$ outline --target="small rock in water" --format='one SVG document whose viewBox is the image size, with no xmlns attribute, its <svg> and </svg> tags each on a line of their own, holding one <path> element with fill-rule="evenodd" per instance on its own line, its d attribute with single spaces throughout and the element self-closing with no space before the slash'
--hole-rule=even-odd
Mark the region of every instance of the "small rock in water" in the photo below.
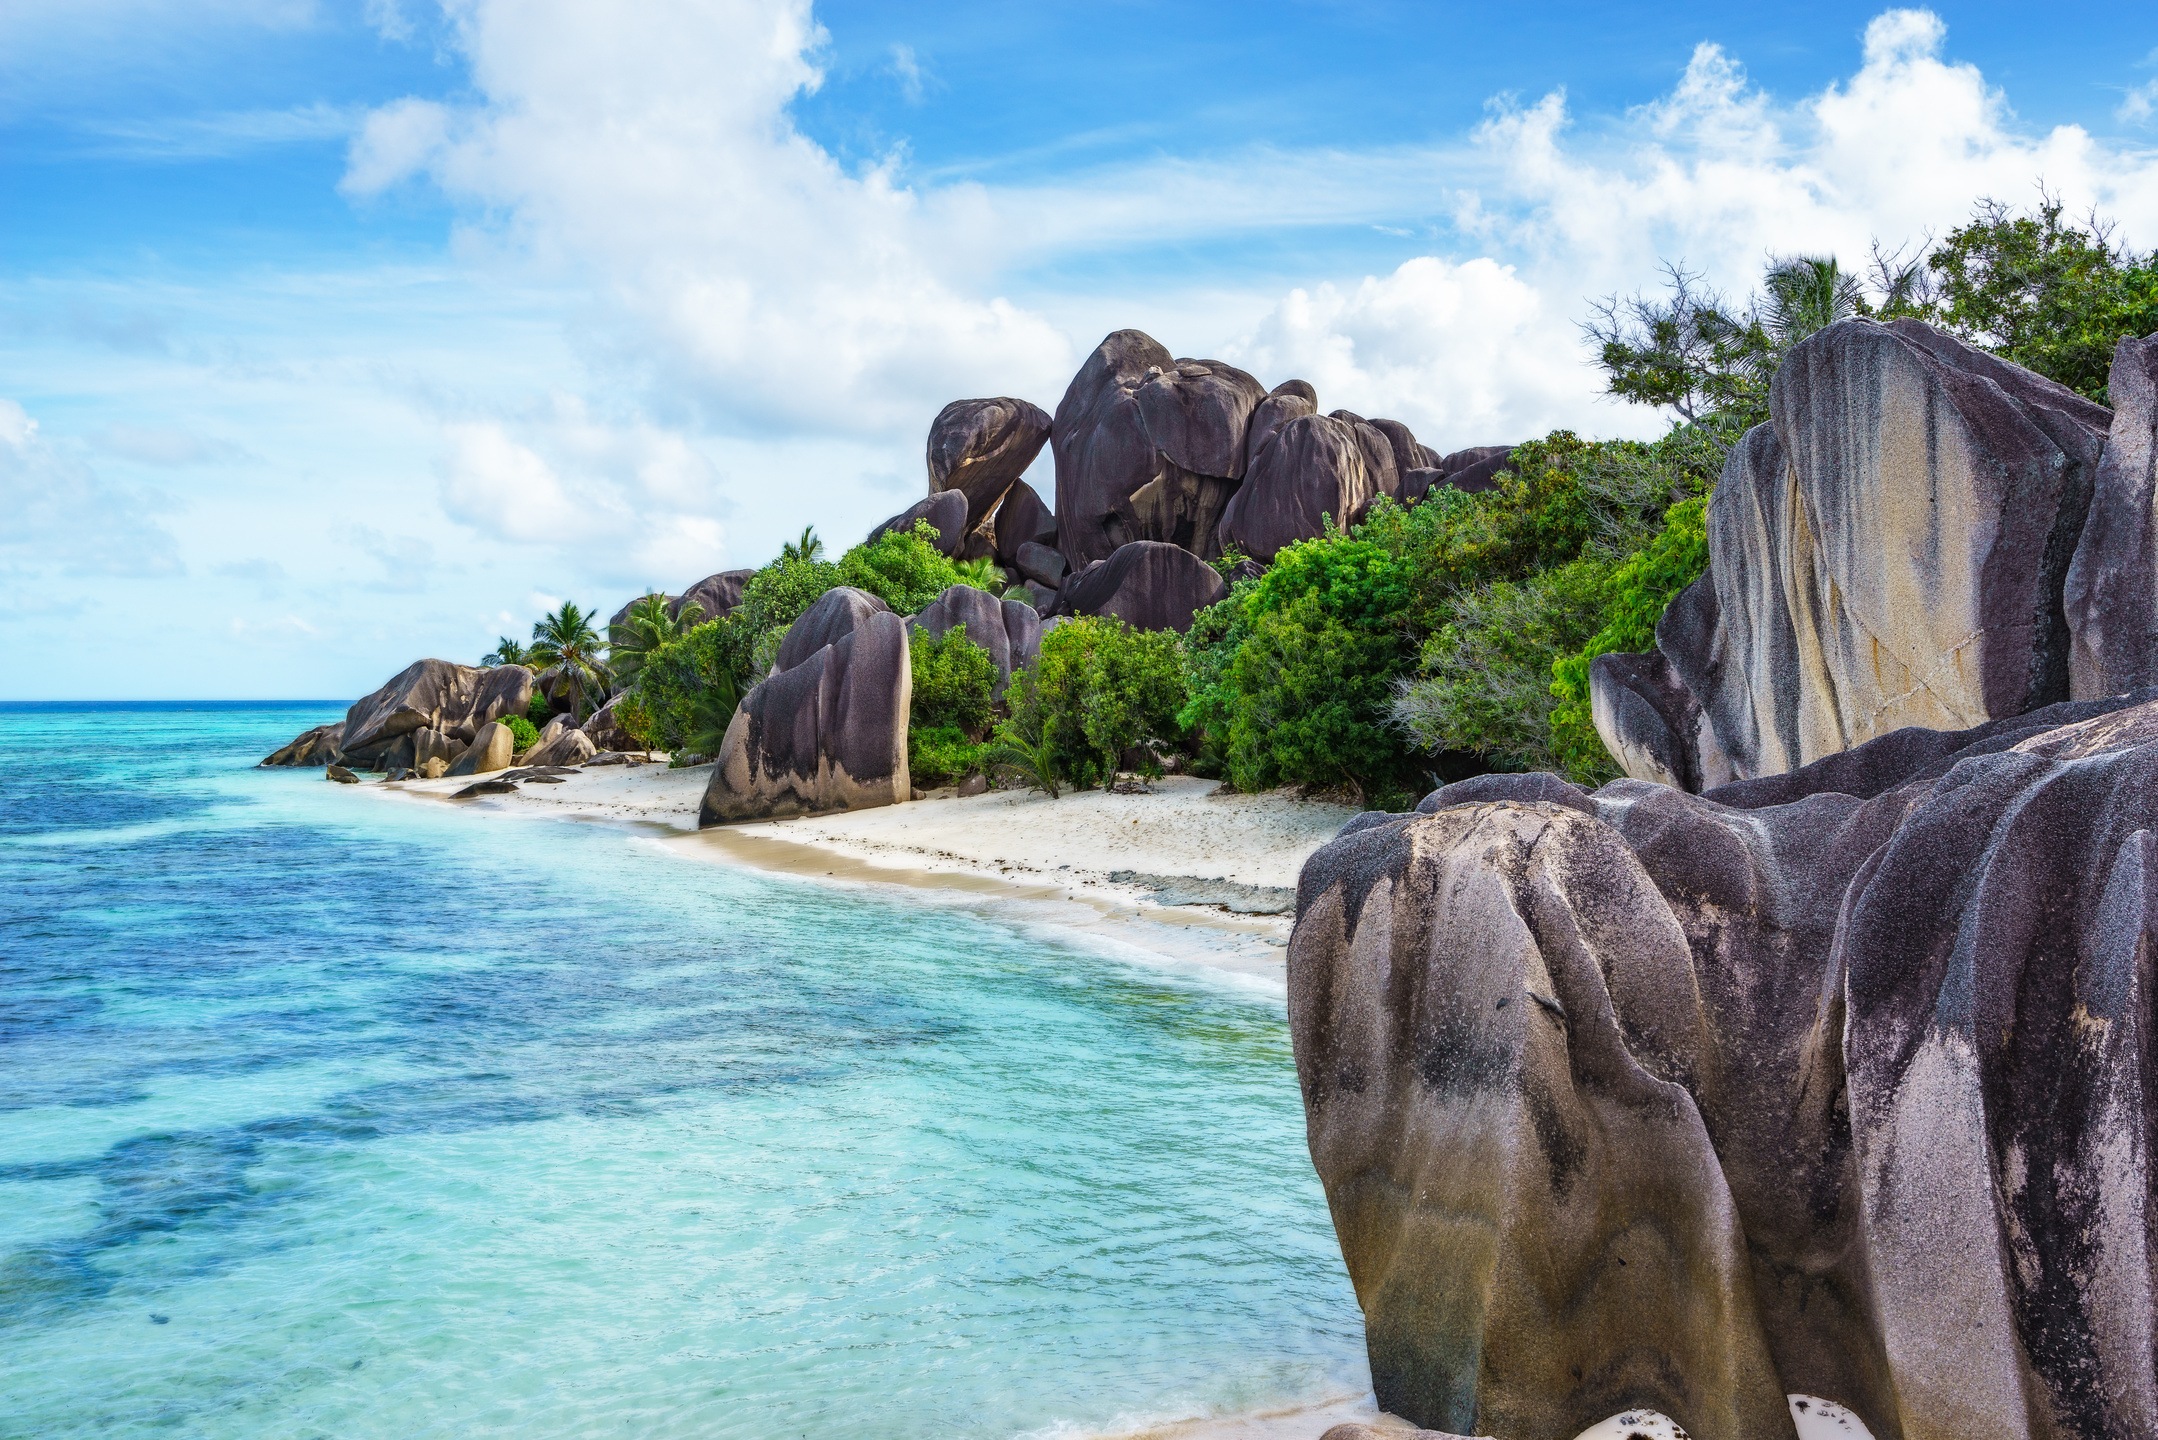
<svg viewBox="0 0 2158 1440">
<path fill-rule="evenodd" d="M 513 793 L 517 790 L 517 782 L 495 779 L 477 781 L 454 793 L 450 798 L 457 799 L 473 798 L 478 796 Z"/>
<path fill-rule="evenodd" d="M 325 773 L 325 778 L 336 783 L 349 784 L 359 783 L 357 775 L 349 769 L 341 765 L 334 764 L 327 767 Z"/>
<path fill-rule="evenodd" d="M 170 1316 L 152 1313 L 148 1316 L 152 1323 L 159 1325 L 169 1324 Z"/>
</svg>

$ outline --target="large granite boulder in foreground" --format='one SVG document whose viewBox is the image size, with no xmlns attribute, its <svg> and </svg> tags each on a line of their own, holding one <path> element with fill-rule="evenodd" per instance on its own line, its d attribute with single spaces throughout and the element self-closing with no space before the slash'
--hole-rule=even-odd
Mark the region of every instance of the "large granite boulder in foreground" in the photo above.
<svg viewBox="0 0 2158 1440">
<path fill-rule="evenodd" d="M 375 768 L 396 751 L 399 763 L 410 766 L 411 735 L 422 728 L 437 730 L 468 742 L 480 727 L 503 716 L 523 712 L 529 704 L 535 681 L 531 670 L 521 666 L 473 667 L 435 659 L 414 662 L 382 687 L 352 704 L 332 743 L 326 731 L 312 731 L 264 760 L 263 764 L 323 764 L 333 762 L 364 768 Z"/>
<path fill-rule="evenodd" d="M 1181 547 L 1169 543 L 1140 541 L 1119 548 L 1109 559 L 1090 565 L 1068 577 L 1058 593 L 1052 613 L 1059 615 L 1109 615 L 1140 629 L 1189 631 L 1195 612 L 1226 597 L 1227 584 L 1215 569 Z"/>
<path fill-rule="evenodd" d="M 2064 610 L 2072 638 L 2069 663 L 2071 693 L 2080 696 L 2111 694 L 2158 682 L 2158 336 L 2120 341 L 2110 370 L 2109 391 L 2115 411 L 2097 473 L 2091 504 L 2064 587 Z"/>
<path fill-rule="evenodd" d="M 2083 682 L 2071 685 L 2071 625 L 2062 597 L 2090 503 L 2111 414 L 2071 391 L 1915 322 L 1843 321 L 1796 345 L 1771 385 L 1772 423 L 1754 429 L 1732 453 L 1709 506 L 1710 570 L 1665 613 L 1656 647 L 1705 721 L 1695 735 L 1656 731 L 1657 705 L 1632 703 L 1617 693 L 1633 678 L 1614 664 L 1592 670 L 1599 716 L 1651 728 L 1604 731 L 1607 746 L 1620 757 L 1680 756 L 1636 775 L 1671 782 L 1676 775 L 1753 777 L 1784 772 L 1907 725 L 1951 730 L 2115 688 L 2094 659 Z M 1688 702 L 1662 707 L 1690 718 Z M 2103 593 L 2094 573 L 2087 595 Z"/>
<path fill-rule="evenodd" d="M 926 453 L 930 495 L 952 489 L 964 494 L 968 507 L 965 528 L 972 532 L 988 519 L 1050 438 L 1050 415 L 1027 401 L 1006 397 L 954 401 L 944 407 L 931 426 Z"/>
<path fill-rule="evenodd" d="M 956 625 L 965 627 L 965 638 L 988 652 L 1000 673 L 994 692 L 1000 698 L 1014 671 L 1031 664 L 1038 657 L 1042 625 L 1036 608 L 1017 600 L 1000 598 L 973 586 L 954 585 L 907 622 L 910 627 L 939 638 Z"/>
<path fill-rule="evenodd" d="M 1906 729 L 1783 775 L 1735 783 L 1704 796 L 1628 779 L 1589 795 L 1553 777 L 1487 777 L 1439 792 L 1418 815 L 1361 817 L 1305 866 L 1289 958 L 1290 1014 L 1313 1154 L 1364 1314 L 1381 1407 L 1438 1430 L 1557 1440 L 1628 1407 L 1660 1409 L 1701 1440 L 1792 1436 L 1787 1391 L 1846 1404 L 1880 1438 L 2158 1435 L 2154 1357 L 2152 944 L 2158 933 L 2158 689 L 2123 699 L 2064 703 L 1956 733 Z"/>
<path fill-rule="evenodd" d="M 906 623 L 887 609 L 838 604 L 817 618 L 815 635 L 830 636 L 800 658 L 795 633 L 817 612 L 814 606 L 781 643 L 781 656 L 792 660 L 753 688 L 739 706 L 723 740 L 699 813 L 699 826 L 900 803 L 911 795 L 907 748 L 911 679 Z"/>
<path fill-rule="evenodd" d="M 1106 557 L 1123 544 L 1143 539 L 1178 544 L 1208 558 L 1219 551 L 1214 532 L 1223 506 L 1244 473 L 1246 427 L 1265 390 L 1247 373 L 1218 361 L 1178 359 L 1142 331 L 1125 330 L 1106 336 L 1073 380 L 1057 409 L 1053 430 L 1059 546 L 1074 569 Z"/>
</svg>

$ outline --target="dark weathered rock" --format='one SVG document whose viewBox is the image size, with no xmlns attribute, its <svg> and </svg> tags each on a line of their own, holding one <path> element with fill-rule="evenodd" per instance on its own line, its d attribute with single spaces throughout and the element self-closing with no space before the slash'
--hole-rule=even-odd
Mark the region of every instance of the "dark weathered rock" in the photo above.
<svg viewBox="0 0 2158 1440">
<path fill-rule="evenodd" d="M 2109 413 L 2065 389 L 1914 322 L 1847 321 L 1817 333 L 1795 347 L 1771 386 L 1772 424 L 1754 429 L 1732 453 L 1709 506 L 1710 573 L 1665 614 L 1657 646 L 1707 719 L 1694 760 L 1672 767 L 1670 747 L 1692 744 L 1685 735 L 1607 733 L 1613 753 L 1643 759 L 1646 774 L 1692 773 L 1709 785 L 1725 763 L 1734 778 L 1780 773 L 1910 724 L 1954 730 L 2070 697 L 2070 627 L 2062 597 L 2078 535 L 2082 533 Z M 1612 693 L 1599 698 L 1600 714 L 1647 716 Z"/>
<path fill-rule="evenodd" d="M 2125 338 L 2118 343 L 2110 372 L 2109 391 L 2114 410 L 2089 509 L 2064 587 L 2064 611 L 2071 634 L 2070 691 L 2077 698 L 2093 698 L 2158 683 L 2158 335 L 2145 339 Z"/>
<path fill-rule="evenodd" d="M 596 751 L 640 751 L 645 747 L 620 724 L 618 706 L 622 696 L 612 698 L 589 718 L 581 728 L 594 745 Z"/>
<path fill-rule="evenodd" d="M 1121 545 L 1141 539 L 1176 543 L 1207 557 L 1216 552 L 1215 526 L 1246 462 L 1245 432 L 1264 391 L 1251 376 L 1218 361 L 1176 359 L 1142 332 L 1126 330 L 1107 336 L 1075 377 L 1059 405 L 1051 433 L 1056 462 L 1058 545 L 1074 568 L 1104 558 Z"/>
<path fill-rule="evenodd" d="M 1696 792 L 1732 780 L 1731 769 L 1693 692 L 1683 683 L 1662 651 L 1643 654 L 1607 653 L 1591 661 L 1591 708 L 1598 733 L 1628 775 Z M 1686 598 L 1701 598 L 1690 590 Z"/>
<path fill-rule="evenodd" d="M 775 662 L 775 671 L 789 670 L 801 664 L 819 649 L 835 643 L 854 630 L 871 615 L 889 612 L 889 607 L 880 597 L 854 587 L 840 586 L 822 595 L 788 629 L 780 644 Z"/>
<path fill-rule="evenodd" d="M 973 586 L 954 585 L 907 623 L 931 636 L 939 638 L 955 625 L 964 625 L 967 639 L 987 651 L 1000 673 L 994 692 L 1000 697 L 1014 670 L 1033 663 L 1039 652 L 1040 619 L 1033 606 L 1014 599 L 1001 599 Z"/>
<path fill-rule="evenodd" d="M 1029 543 L 1054 548 L 1056 537 L 1056 521 L 1053 513 L 1029 483 L 1019 479 L 1009 488 L 992 519 L 994 553 L 1003 564 L 1017 565 L 1020 551 Z"/>
<path fill-rule="evenodd" d="M 524 712 L 535 684 L 532 672 L 521 666 L 473 667 L 431 659 L 415 662 L 375 692 L 356 702 L 347 713 L 340 749 L 347 763 L 374 761 L 400 738 L 424 727 L 439 730 L 474 728 L 507 714 Z"/>
<path fill-rule="evenodd" d="M 508 726 L 499 722 L 489 722 L 480 729 L 469 746 L 443 773 L 450 776 L 490 774 L 507 768 L 513 759 L 515 739 Z"/>
<path fill-rule="evenodd" d="M 1120 548 L 1106 560 L 1095 563 L 1069 577 L 1057 596 L 1056 612 L 1068 615 L 1111 615 L 1139 629 L 1188 631 L 1195 612 L 1226 597 L 1227 585 L 1213 568 L 1177 545 L 1141 541 Z"/>
<path fill-rule="evenodd" d="M 354 784 L 359 783 L 357 775 L 351 770 L 341 765 L 331 764 L 325 768 L 325 778 L 330 781 L 345 784 Z"/>
<path fill-rule="evenodd" d="M 579 765 L 590 759 L 599 751 L 589 734 L 580 729 L 565 727 L 532 747 L 523 758 L 525 765 L 534 767 L 543 766 L 565 767 Z"/>
<path fill-rule="evenodd" d="M 1245 475 L 1249 476 L 1251 464 L 1275 433 L 1291 421 L 1317 414 L 1315 391 L 1307 382 L 1290 380 L 1277 387 L 1255 408 L 1247 430 Z"/>
<path fill-rule="evenodd" d="M 1029 402 L 1008 397 L 955 401 L 945 406 L 933 422 L 928 438 L 926 455 L 930 496 L 951 489 L 964 494 L 968 507 L 964 528 L 972 532 L 988 519 L 1048 441 L 1051 423 L 1048 414 Z"/>
<path fill-rule="evenodd" d="M 911 678 L 906 625 L 888 610 L 864 614 L 849 632 L 754 687 L 740 705 L 726 734 L 700 808 L 699 825 L 900 803 L 912 794 L 906 760 Z"/>
<path fill-rule="evenodd" d="M 1436 466 L 1448 486 L 1469 493 L 1478 493 L 1495 488 L 1497 473 L 1507 467 L 1513 447 L 1505 445 L 1469 447 L 1439 458 Z"/>
<path fill-rule="evenodd" d="M 1361 521 L 1377 492 L 1355 426 L 1332 417 L 1311 415 L 1291 419 L 1272 432 L 1253 455 L 1243 486 L 1229 499 L 1217 531 L 1223 548 L 1234 546 L 1253 558 L 1269 562 L 1285 545 L 1321 535 L 1328 515 L 1343 529 Z"/>
<path fill-rule="evenodd" d="M 678 620 L 687 606 L 693 603 L 699 608 L 703 620 L 708 621 L 724 618 L 739 604 L 747 582 L 756 572 L 752 569 L 734 569 L 713 574 L 699 581 L 669 602 L 669 614 Z"/>
<path fill-rule="evenodd" d="M 1330 1427 L 1319 1440 L 1488 1440 L 1488 1437 L 1466 1437 L 1450 1433 L 1419 1428 L 1405 1429 L 1395 1425 L 1380 1426 L 1355 1423 L 1345 1423 Z"/>
<path fill-rule="evenodd" d="M 495 795 L 515 793 L 518 788 L 517 782 L 504 778 L 478 781 L 453 792 L 449 798 L 459 800 Z"/>
<path fill-rule="evenodd" d="M 1027 580 L 1052 590 L 1061 585 L 1069 570 L 1061 552 L 1046 545 L 1029 542 L 1022 546 L 1016 559 L 1017 568 Z"/>
<path fill-rule="evenodd" d="M 1330 417 L 1348 426 L 1353 433 L 1375 496 L 1382 495 L 1401 498 L 1403 480 L 1402 469 L 1397 460 L 1393 438 L 1371 421 L 1344 409 L 1331 412 Z M 1408 443 L 1413 446 L 1413 436 Z"/>
<path fill-rule="evenodd" d="M 307 730 L 260 762 L 261 766 L 304 766 L 325 765 L 336 761 L 343 732 L 343 721 Z"/>
<path fill-rule="evenodd" d="M 2151 956 L 2158 911 L 2158 689 L 2121 700 L 2065 703 L 1961 732 L 1901 731 L 1787 774 L 1736 783 L 1702 796 L 1627 779 L 1586 797 L 1552 777 L 1491 777 L 1427 814 L 1374 821 L 1323 848 L 1304 869 L 1290 954 L 1290 1013 L 1315 1160 L 1362 1304 L 1380 1404 L 1417 1423 L 1512 1436 L 1565 1436 L 1627 1407 L 1660 1409 L 1698 1437 L 1792 1435 L 1786 1391 L 1846 1404 L 1878 1437 L 2158 1434 L 2152 1374 Z"/>
<path fill-rule="evenodd" d="M 889 531 L 911 532 L 918 522 L 926 520 L 934 527 L 937 535 L 935 545 L 940 552 L 951 558 L 972 558 L 967 555 L 970 532 L 967 523 L 967 498 L 962 492 L 951 490 L 931 495 L 873 528 L 866 540 L 872 543 Z"/>
</svg>

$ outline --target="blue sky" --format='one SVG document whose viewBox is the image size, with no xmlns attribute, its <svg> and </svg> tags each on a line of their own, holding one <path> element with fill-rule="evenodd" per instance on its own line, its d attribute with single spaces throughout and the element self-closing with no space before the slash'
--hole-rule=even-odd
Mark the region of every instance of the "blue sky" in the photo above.
<svg viewBox="0 0 2158 1440">
<path fill-rule="evenodd" d="M 946 398 L 1013 392 L 1052 409 L 1078 359 L 1109 328 L 1144 327 L 1172 348 L 1318 384 L 1323 403 L 1400 417 L 1442 450 L 1569 427 L 1650 434 L 1660 418 L 1601 400 L 1574 328 L 1590 297 L 1650 282 L 1658 257 L 1682 258 L 1739 291 L 1772 251 L 1864 252 L 1953 226 L 1981 193 L 2022 200 L 2041 179 L 2158 246 L 2158 13 L 2117 6 L 1793 7 L 1378 4 L 923 6 L 759 0 L 597 7 L 568 0 L 14 0 L 0 11 L 0 627 L 10 654 L 0 698 L 354 695 L 421 653 L 469 660 L 564 596 L 598 607 L 766 557 L 805 522 L 844 544 L 920 492 L 925 426 Z"/>
</svg>

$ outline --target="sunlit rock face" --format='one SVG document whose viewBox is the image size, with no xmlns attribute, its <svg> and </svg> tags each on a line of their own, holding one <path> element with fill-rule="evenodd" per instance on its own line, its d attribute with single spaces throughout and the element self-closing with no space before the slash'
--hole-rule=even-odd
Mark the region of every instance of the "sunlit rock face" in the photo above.
<svg viewBox="0 0 2158 1440">
<path fill-rule="evenodd" d="M 1644 668 L 1614 661 L 1591 670 L 1605 743 L 1635 777 L 1702 786 L 1787 771 L 1909 725 L 1955 730 L 2066 699 L 2117 692 L 2096 660 L 2071 675 L 2076 627 L 2063 597 L 2090 512 L 2111 413 L 2060 386 L 1914 322 L 1845 321 L 1797 345 L 1771 386 L 1771 418 L 1733 450 L 1709 507 L 1710 570 L 1670 607 L 1657 631 L 1657 648 L 1691 702 L 1642 691 Z M 1706 723 L 1689 734 L 1696 707 Z"/>
<path fill-rule="evenodd" d="M 1365 1315 L 1380 1405 L 1438 1431 L 1561 1440 L 1628 1406 L 1662 1411 L 1698 1437 L 1792 1436 L 1789 1393 L 1846 1405 L 1877 1437 L 2158 1434 L 2153 1376 L 2151 960 L 2158 899 L 2158 689 L 2059 705 L 1960 732 L 1904 730 L 1790 772 L 1695 794 L 1628 779 L 1589 795 L 1552 777 L 1489 777 L 1439 793 L 1414 816 L 1363 816 L 1305 867 L 1289 958 L 1290 1014 L 1314 1160 Z"/>
</svg>

